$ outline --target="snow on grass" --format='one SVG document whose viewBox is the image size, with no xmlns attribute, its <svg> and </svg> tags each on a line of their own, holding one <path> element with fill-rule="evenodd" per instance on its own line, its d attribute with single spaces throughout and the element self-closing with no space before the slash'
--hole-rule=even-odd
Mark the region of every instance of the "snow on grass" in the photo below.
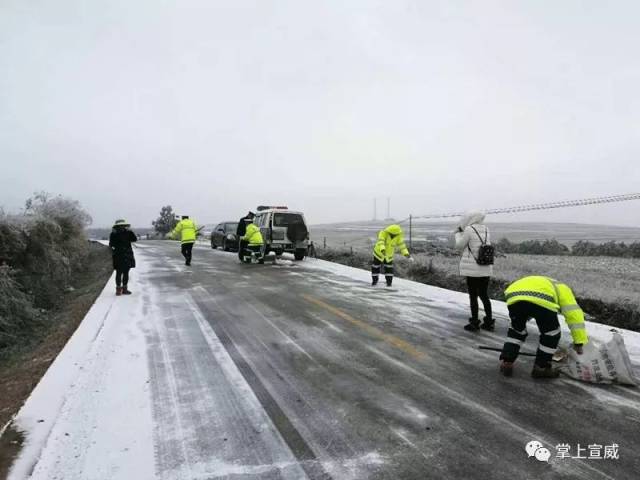
<svg viewBox="0 0 640 480">
<path fill-rule="evenodd" d="M 510 282 L 518 278 L 529 275 L 546 275 L 557 279 L 570 285 L 578 297 L 586 297 L 601 300 L 605 302 L 618 302 L 633 305 L 640 309 L 640 259 L 608 257 L 590 257 L 510 254 L 505 257 L 497 258 L 494 267 L 494 278 Z M 423 254 L 416 254 L 416 260 L 424 262 L 433 261 L 433 267 L 447 274 L 457 276 L 459 272 L 459 257 L 430 256 Z"/>
</svg>

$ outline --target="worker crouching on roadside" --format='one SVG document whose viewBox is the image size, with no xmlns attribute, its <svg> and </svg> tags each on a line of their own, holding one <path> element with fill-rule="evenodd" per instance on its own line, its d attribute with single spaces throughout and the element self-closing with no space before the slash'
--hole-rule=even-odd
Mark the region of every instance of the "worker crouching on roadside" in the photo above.
<svg viewBox="0 0 640 480">
<path fill-rule="evenodd" d="M 256 258 L 260 264 L 264 263 L 264 257 L 263 253 L 264 244 L 260 229 L 257 225 L 251 223 L 246 226 L 246 232 L 242 239 L 244 243 L 244 250 L 242 256 L 243 263 L 251 263 L 252 257 Z"/>
<path fill-rule="evenodd" d="M 519 353 L 520 347 L 527 338 L 526 322 L 531 318 L 535 319 L 540 332 L 539 344 L 532 373 L 533 378 L 557 378 L 560 372 L 551 368 L 552 355 L 556 352 L 561 334 L 557 313 L 559 312 L 563 315 L 572 335 L 575 352 L 582 354 L 583 347 L 588 341 L 583 312 L 577 303 L 572 290 L 565 284 L 545 276 L 528 276 L 513 282 L 505 291 L 505 297 L 511 319 L 511 323 L 500 358 L 502 361 L 499 369 L 506 376 L 512 376 L 513 365 Z"/>
<path fill-rule="evenodd" d="M 110 235 L 109 246 L 112 251 L 113 268 L 116 272 L 115 280 L 116 282 L 116 296 L 132 294 L 128 289 L 129 273 L 130 268 L 135 268 L 135 259 L 132 247 L 132 243 L 137 241 L 137 236 L 129 229 L 130 224 L 123 219 L 119 219 L 114 222 L 113 230 Z"/>
<path fill-rule="evenodd" d="M 393 281 L 394 273 L 393 260 L 396 246 L 399 249 L 401 254 L 413 261 L 405 244 L 403 238 L 403 233 L 400 226 L 395 224 L 387 227 L 379 232 L 377 241 L 373 250 L 373 261 L 371 269 L 372 277 L 372 286 L 375 286 L 378 282 L 382 268 L 385 276 L 387 286 L 391 286 Z"/>
</svg>

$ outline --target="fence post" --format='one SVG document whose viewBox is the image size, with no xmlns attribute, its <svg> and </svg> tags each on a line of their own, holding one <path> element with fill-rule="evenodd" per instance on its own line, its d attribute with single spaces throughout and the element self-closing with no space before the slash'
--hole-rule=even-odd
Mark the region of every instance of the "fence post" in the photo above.
<svg viewBox="0 0 640 480">
<path fill-rule="evenodd" d="M 412 216 L 410 213 L 409 222 L 409 246 L 410 252 L 412 249 Z"/>
<path fill-rule="evenodd" d="M 352 257 L 353 255 L 353 246 L 350 247 L 350 253 Z"/>
<path fill-rule="evenodd" d="M 323 247 L 325 250 L 327 245 L 326 242 L 326 237 L 327 236 L 323 237 Z"/>
</svg>

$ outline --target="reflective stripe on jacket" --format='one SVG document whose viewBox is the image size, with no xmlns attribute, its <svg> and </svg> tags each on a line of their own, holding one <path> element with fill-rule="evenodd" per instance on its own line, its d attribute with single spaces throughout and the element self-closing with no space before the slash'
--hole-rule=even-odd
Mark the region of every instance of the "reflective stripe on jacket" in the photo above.
<svg viewBox="0 0 640 480">
<path fill-rule="evenodd" d="M 409 256 L 409 252 L 404 242 L 401 227 L 398 225 L 391 225 L 379 232 L 377 241 L 374 247 L 373 253 L 374 257 L 381 261 L 392 262 L 396 247 L 399 249 L 401 254 L 405 256 Z"/>
<path fill-rule="evenodd" d="M 528 276 L 520 279 L 512 283 L 505 291 L 505 298 L 508 306 L 519 301 L 527 301 L 563 315 L 572 335 L 573 342 L 577 344 L 586 344 L 588 340 L 585 324 L 584 314 L 577 302 L 571 289 L 565 284 L 543 276 Z"/>
<path fill-rule="evenodd" d="M 249 245 L 263 245 L 263 238 L 261 234 L 260 229 L 257 225 L 252 223 L 246 226 L 246 232 L 242 240 L 247 241 Z"/>
<path fill-rule="evenodd" d="M 197 230 L 196 225 L 194 221 L 190 219 L 184 219 L 179 222 L 171 233 L 170 235 L 173 239 L 176 234 L 180 233 L 180 239 L 182 244 L 189 243 L 194 243 L 196 240 L 196 236 Z"/>
</svg>

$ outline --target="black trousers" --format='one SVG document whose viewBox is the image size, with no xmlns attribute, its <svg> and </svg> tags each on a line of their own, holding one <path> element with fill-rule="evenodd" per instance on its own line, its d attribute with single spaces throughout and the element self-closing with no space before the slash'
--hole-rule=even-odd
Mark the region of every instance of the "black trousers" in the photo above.
<svg viewBox="0 0 640 480">
<path fill-rule="evenodd" d="M 241 260 L 239 261 L 243 261 L 244 253 L 244 251 L 249 242 L 246 241 L 241 239 L 239 240 L 238 249 L 238 258 Z"/>
<path fill-rule="evenodd" d="M 483 304 L 487 320 L 491 321 L 492 317 L 492 307 L 488 292 L 488 289 L 490 277 L 466 277 L 469 296 L 470 300 L 471 316 L 472 320 L 479 322 L 478 317 L 478 312 L 479 308 L 478 303 L 478 297 L 480 298 Z"/>
<path fill-rule="evenodd" d="M 242 257 L 242 260 L 247 263 L 251 261 L 253 254 L 257 254 L 256 257 L 261 264 L 264 260 L 264 245 L 253 245 L 245 244 Z"/>
<path fill-rule="evenodd" d="M 377 282 L 381 272 L 385 275 L 385 278 L 387 285 L 391 285 L 393 280 L 394 272 L 393 261 L 381 260 L 374 256 L 371 269 L 372 279 Z"/>
<path fill-rule="evenodd" d="M 514 362 L 519 353 L 520 347 L 526 339 L 527 335 L 526 324 L 529 319 L 534 318 L 538 326 L 540 333 L 539 345 L 536 354 L 535 364 L 543 368 L 549 366 L 553 355 L 557 348 L 561 334 L 557 313 L 533 303 L 525 301 L 520 301 L 508 306 L 509 313 L 511 320 L 511 325 L 508 331 L 507 340 L 504 345 L 500 358 L 506 361 Z"/>
<path fill-rule="evenodd" d="M 184 257 L 187 264 L 191 264 L 192 255 L 193 243 L 183 243 L 181 246 L 181 250 L 182 254 Z"/>
<path fill-rule="evenodd" d="M 126 287 L 128 285 L 129 273 L 130 268 L 125 268 L 127 269 L 116 269 L 116 279 L 115 277 L 116 285 L 117 287 L 124 286 Z"/>
</svg>

